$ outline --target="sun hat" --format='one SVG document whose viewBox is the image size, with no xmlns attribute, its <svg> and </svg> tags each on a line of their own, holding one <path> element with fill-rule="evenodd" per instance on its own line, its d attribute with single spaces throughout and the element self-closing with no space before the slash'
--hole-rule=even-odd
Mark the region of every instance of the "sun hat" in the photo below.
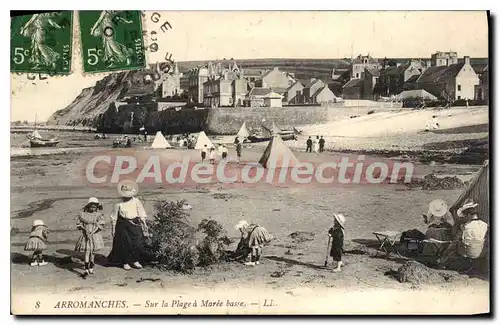
<svg viewBox="0 0 500 325">
<path fill-rule="evenodd" d="M 237 222 L 239 223 L 235 226 L 236 230 L 239 230 L 247 226 L 248 226 L 248 222 L 244 220 L 239 221 L 241 222 Z"/>
<path fill-rule="evenodd" d="M 433 216 L 437 217 L 441 217 L 445 216 L 448 211 L 448 206 L 444 200 L 440 199 L 436 199 L 432 201 L 431 201 L 429 205 L 428 217 Z"/>
<path fill-rule="evenodd" d="M 34 220 L 33 225 L 33 227 L 40 226 L 45 226 L 44 222 L 42 221 L 44 220 Z"/>
<path fill-rule="evenodd" d="M 346 220 L 344 215 L 342 214 L 333 213 L 333 217 L 338 221 L 342 228 L 344 228 L 345 222 Z"/>
<path fill-rule="evenodd" d="M 121 196 L 126 198 L 130 198 L 134 196 L 138 193 L 138 187 L 137 183 L 131 180 L 124 180 L 120 182 L 119 181 L 117 188 L 118 192 Z"/>
</svg>

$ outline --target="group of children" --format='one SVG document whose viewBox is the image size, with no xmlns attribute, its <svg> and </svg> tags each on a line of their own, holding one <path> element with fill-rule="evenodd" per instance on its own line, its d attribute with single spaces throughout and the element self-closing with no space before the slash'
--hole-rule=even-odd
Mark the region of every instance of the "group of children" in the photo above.
<svg viewBox="0 0 500 325">
<path fill-rule="evenodd" d="M 84 252 L 84 266 L 86 275 L 94 273 L 94 262 L 95 252 L 105 247 L 101 232 L 104 228 L 105 222 L 104 215 L 101 213 L 102 207 L 97 198 L 91 197 L 77 217 L 76 222 L 76 228 L 82 233 L 77 240 L 75 247 L 75 251 Z M 43 256 L 43 251 L 47 249 L 47 243 L 49 232 L 48 227 L 44 224 L 43 220 L 34 220 L 29 238 L 25 246 L 25 251 L 32 251 L 33 253 L 30 263 L 31 266 L 43 266 L 47 264 Z"/>
<path fill-rule="evenodd" d="M 201 161 L 204 162 L 204 161 L 207 157 L 207 152 L 208 154 L 209 161 L 211 164 L 215 164 L 216 162 L 217 155 L 220 155 L 222 160 L 224 161 L 227 159 L 228 151 L 226 145 L 219 145 L 218 152 L 219 153 L 216 152 L 215 147 L 211 147 L 210 150 L 206 144 L 205 144 L 203 148 L 201 150 Z"/>
<path fill-rule="evenodd" d="M 104 216 L 102 212 L 102 206 L 96 197 L 91 197 L 77 217 L 76 222 L 76 228 L 82 232 L 75 245 L 75 251 L 84 252 L 84 265 L 85 275 L 93 274 L 95 265 L 94 259 L 96 251 L 104 248 L 104 242 L 101 233 L 104 228 L 105 222 Z M 240 231 L 242 237 L 238 248 L 239 250 L 241 245 L 247 248 L 251 259 L 246 265 L 253 266 L 259 265 L 263 247 L 274 238 L 264 227 L 254 224 L 249 224 L 245 221 L 240 221 L 235 228 Z M 49 230 L 42 220 L 35 220 L 32 227 L 29 238 L 25 246 L 25 251 L 33 251 L 30 266 L 42 266 L 47 264 L 43 256 L 43 251 L 47 249 L 47 242 Z M 345 217 L 341 214 L 333 213 L 333 226 L 329 229 L 328 234 L 331 239 L 330 257 L 337 263 L 334 272 L 341 272 L 343 250 Z"/>
</svg>

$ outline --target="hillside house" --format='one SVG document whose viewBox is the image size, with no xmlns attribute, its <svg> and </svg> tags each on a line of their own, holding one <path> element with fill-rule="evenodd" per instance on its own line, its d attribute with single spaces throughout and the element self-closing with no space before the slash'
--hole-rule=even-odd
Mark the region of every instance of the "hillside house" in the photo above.
<svg viewBox="0 0 500 325">
<path fill-rule="evenodd" d="M 285 91 L 283 99 L 283 103 L 286 105 L 299 104 L 301 99 L 302 93 L 302 91 L 304 87 L 300 81 L 297 81 L 293 84 Z"/>
<path fill-rule="evenodd" d="M 326 84 L 321 80 L 315 78 L 311 78 L 311 79 L 307 81 L 303 81 L 304 87 L 302 91 L 302 103 L 315 103 L 315 102 L 312 97 L 318 90 L 324 88 Z"/>
<path fill-rule="evenodd" d="M 449 66 L 458 63 L 458 59 L 457 52 L 439 52 L 439 51 L 431 55 L 431 66 Z"/>
<path fill-rule="evenodd" d="M 268 94 L 272 92 L 269 88 L 255 87 L 254 87 L 246 94 L 245 99 L 245 106 L 256 107 L 261 107 L 265 106 L 264 99 L 264 97 Z"/>
<path fill-rule="evenodd" d="M 203 105 L 207 107 L 236 106 L 244 106 L 245 96 L 247 92 L 247 81 L 235 72 L 225 70 L 221 77 L 212 77 L 203 84 L 203 90 L 204 98 Z"/>
<path fill-rule="evenodd" d="M 338 100 L 337 99 L 334 93 L 329 88 L 327 84 L 325 84 L 323 88 L 318 89 L 311 97 L 311 102 L 314 103 L 318 104 L 335 102 Z"/>
<path fill-rule="evenodd" d="M 423 89 L 440 98 L 452 101 L 463 99 L 474 99 L 476 91 L 476 86 L 479 85 L 479 78 L 470 63 L 470 57 L 464 56 L 464 62 L 452 64 L 448 66 L 443 65 L 437 66 L 433 66 L 425 70 L 422 74 L 416 81 L 416 89 Z"/>
<path fill-rule="evenodd" d="M 381 96 L 385 96 L 396 95 L 405 90 L 405 84 L 406 84 L 417 79 L 413 76 L 420 76 L 427 67 L 426 63 L 419 63 L 420 60 L 411 60 L 406 63 L 398 66 L 392 66 L 387 68 L 380 71 L 380 78 L 375 90 L 376 95 Z"/>
<path fill-rule="evenodd" d="M 375 86 L 377 83 L 380 76 L 380 71 L 376 69 L 366 68 L 365 69 L 362 89 L 363 93 L 362 98 L 365 99 L 372 100 L 376 99 L 375 97 L 374 90 Z"/>
<path fill-rule="evenodd" d="M 262 97 L 264 101 L 264 106 L 269 107 L 282 107 L 282 102 L 283 96 L 275 92 L 272 92 L 272 91 Z"/>
<path fill-rule="evenodd" d="M 203 84 L 208 81 L 209 75 L 209 70 L 207 66 L 201 66 L 190 70 L 189 75 L 189 82 L 188 95 L 190 99 L 194 102 L 202 104 L 204 100 L 203 88 Z"/>
<path fill-rule="evenodd" d="M 266 72 L 260 79 L 255 81 L 255 87 L 267 88 L 286 89 L 290 86 L 290 82 L 289 78 L 286 73 L 280 71 L 278 67 L 274 67 L 274 69 Z"/>
<path fill-rule="evenodd" d="M 369 54 L 365 56 L 360 54 L 360 55 L 353 60 L 351 66 L 351 74 L 350 79 L 363 79 L 364 77 L 364 73 L 366 68 L 378 70 L 382 67 L 381 66 L 377 59 L 372 58 Z"/>
<path fill-rule="evenodd" d="M 481 100 L 486 101 L 487 104 L 489 104 L 489 68 L 487 64 L 480 73 L 479 76 L 479 85 L 476 86 L 475 93 L 476 91 L 475 99 L 477 100 Z"/>
</svg>

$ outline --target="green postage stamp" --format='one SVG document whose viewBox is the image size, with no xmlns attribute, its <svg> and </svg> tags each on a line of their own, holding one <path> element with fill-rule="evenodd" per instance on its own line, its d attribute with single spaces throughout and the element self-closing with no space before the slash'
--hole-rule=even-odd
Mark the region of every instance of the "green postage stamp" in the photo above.
<svg viewBox="0 0 500 325">
<path fill-rule="evenodd" d="M 19 16 L 11 18 L 11 72 L 43 73 L 54 74 L 69 74 L 71 70 L 72 38 L 72 23 L 73 11 L 61 11 L 59 12 L 51 12 Z"/>
<path fill-rule="evenodd" d="M 79 11 L 80 29 L 84 72 L 102 72 L 120 70 L 136 69 L 145 67 L 145 51 L 143 43 L 143 35 L 141 17 L 140 11 L 118 11 L 108 10 L 104 11 Z"/>
</svg>

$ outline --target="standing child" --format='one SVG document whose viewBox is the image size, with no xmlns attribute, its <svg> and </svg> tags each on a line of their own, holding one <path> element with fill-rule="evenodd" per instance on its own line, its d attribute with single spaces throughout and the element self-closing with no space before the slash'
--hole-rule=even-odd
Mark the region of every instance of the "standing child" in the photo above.
<svg viewBox="0 0 500 325">
<path fill-rule="evenodd" d="M 216 160 L 216 152 L 214 147 L 212 147 L 211 149 L 210 147 L 210 152 L 209 159 L 211 164 L 215 164 Z"/>
<path fill-rule="evenodd" d="M 203 163 L 206 157 L 208 148 L 207 147 L 206 143 L 203 148 L 201 150 L 201 162 Z"/>
<path fill-rule="evenodd" d="M 79 237 L 75 246 L 75 251 L 81 252 L 85 252 L 85 275 L 92 274 L 94 273 L 94 261 L 95 251 L 104 248 L 103 238 L 100 232 L 103 228 L 105 223 L 103 214 L 97 210 L 102 210 L 102 206 L 96 197 L 90 197 L 86 206 L 84 206 L 82 211 L 77 218 L 77 229 L 82 230 L 82 235 Z"/>
<path fill-rule="evenodd" d="M 237 145 L 236 143 L 236 148 L 238 163 L 242 162 L 241 161 L 242 150 L 242 146 L 241 142 L 238 141 Z"/>
<path fill-rule="evenodd" d="M 223 161 L 226 161 L 227 158 L 228 150 L 225 144 L 224 146 L 223 144 L 221 152 L 221 156 Z"/>
<path fill-rule="evenodd" d="M 32 266 L 42 266 L 48 264 L 44 260 L 42 252 L 47 248 L 46 243 L 49 232 L 48 227 L 44 224 L 43 220 L 35 220 L 33 223 L 29 238 L 25 246 L 24 251 L 33 251 L 32 258 L 30 264 Z"/>
<path fill-rule="evenodd" d="M 248 221 L 242 220 L 234 227 L 240 231 L 241 237 L 239 245 L 238 243 L 238 248 L 243 249 L 247 248 L 247 252 L 251 254 L 251 260 L 243 264 L 251 266 L 259 265 L 262 252 L 264 246 L 273 240 L 273 236 L 263 227 L 256 224 L 248 224 Z"/>
<path fill-rule="evenodd" d="M 331 258 L 332 256 L 333 261 L 337 262 L 337 265 L 333 272 L 341 272 L 341 266 L 343 265 L 342 261 L 343 247 L 345 230 L 344 232 L 345 217 L 341 214 L 334 213 L 334 223 L 333 227 L 329 229 L 328 233 L 332 240 L 330 254 Z"/>
</svg>

